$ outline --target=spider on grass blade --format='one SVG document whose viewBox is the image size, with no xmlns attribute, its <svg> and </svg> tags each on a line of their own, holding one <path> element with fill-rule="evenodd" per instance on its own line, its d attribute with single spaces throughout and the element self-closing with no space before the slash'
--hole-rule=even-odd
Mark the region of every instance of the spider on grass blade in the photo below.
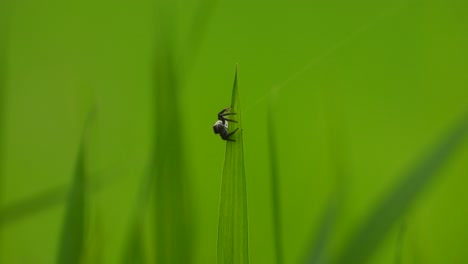
<svg viewBox="0 0 468 264">
<path fill-rule="evenodd" d="M 233 122 L 237 123 L 237 121 L 230 119 L 226 118 L 226 116 L 233 115 L 237 113 L 225 112 L 230 110 L 231 108 L 230 107 L 225 109 L 218 113 L 218 121 L 214 124 L 213 128 L 215 134 L 220 134 L 220 135 L 223 140 L 230 141 L 237 141 L 229 138 L 229 137 L 235 133 L 236 131 L 237 133 L 238 128 L 237 128 L 233 131 L 229 133 L 228 130 L 228 122 Z"/>
</svg>

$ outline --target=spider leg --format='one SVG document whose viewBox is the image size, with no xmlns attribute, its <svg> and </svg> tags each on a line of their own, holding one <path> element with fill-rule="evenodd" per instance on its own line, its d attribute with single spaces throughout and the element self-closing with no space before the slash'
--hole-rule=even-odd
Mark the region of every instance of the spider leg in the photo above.
<svg viewBox="0 0 468 264">
<path fill-rule="evenodd" d="M 235 115 L 236 115 L 236 113 L 232 113 L 231 112 L 227 113 L 219 114 L 222 116 Z"/>
<path fill-rule="evenodd" d="M 222 110 L 222 111 L 218 113 L 218 116 L 220 116 L 224 115 L 225 112 L 231 109 L 229 108 L 231 107 L 227 108 L 226 108 Z"/>
<path fill-rule="evenodd" d="M 225 140 L 231 141 L 235 141 L 233 142 L 237 141 L 229 138 L 229 137 L 235 133 L 236 131 L 237 133 L 238 128 L 235 129 L 235 130 L 231 132 L 226 136 Z"/>
<path fill-rule="evenodd" d="M 223 118 L 225 121 L 234 122 L 235 123 L 239 123 L 236 121 L 231 119 Z"/>
</svg>

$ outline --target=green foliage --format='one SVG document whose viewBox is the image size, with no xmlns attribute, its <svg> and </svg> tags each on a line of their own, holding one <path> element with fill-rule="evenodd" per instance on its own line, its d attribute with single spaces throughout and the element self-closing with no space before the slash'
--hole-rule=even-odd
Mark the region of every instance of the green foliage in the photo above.
<svg viewBox="0 0 468 264">
<path fill-rule="evenodd" d="M 43 211 L 55 206 L 63 204 L 66 199 L 67 201 L 68 188 L 64 186 L 61 186 L 48 189 L 31 197 L 28 197 L 20 201 L 15 202 L 8 205 L 1 209 L 0 214 L 0 227 L 6 226 L 9 224 L 13 224 L 17 221 L 21 220 L 25 218 L 31 217 Z"/>
<path fill-rule="evenodd" d="M 143 264 L 148 262 L 148 253 L 144 251 L 146 247 L 144 234 L 147 229 L 146 220 L 147 211 L 151 195 L 154 189 L 154 181 L 155 175 L 154 171 L 155 167 L 153 164 L 147 172 L 145 169 L 145 173 L 139 189 L 135 211 L 132 216 L 127 236 L 126 235 L 125 247 L 121 262 L 124 264 Z"/>
<path fill-rule="evenodd" d="M 372 255 L 390 231 L 401 217 L 407 213 L 410 208 L 423 192 L 440 173 L 441 169 L 449 162 L 459 148 L 468 135 L 468 115 L 465 115 L 461 121 L 436 145 L 434 149 L 403 177 L 401 182 L 398 184 L 381 200 L 357 229 L 348 242 L 345 249 L 338 259 L 337 263 L 367 263 Z"/>
<path fill-rule="evenodd" d="M 270 166 L 271 182 L 272 208 L 273 213 L 272 217 L 273 221 L 274 246 L 276 261 L 277 264 L 282 264 L 284 261 L 282 243 L 283 243 L 282 234 L 281 211 L 280 202 L 281 198 L 280 193 L 279 170 L 277 154 L 277 149 L 274 120 L 273 99 L 270 98 L 270 102 L 268 112 L 268 135 L 269 157 Z"/>
<path fill-rule="evenodd" d="M 130 233 L 127 239 L 127 243 L 122 262 L 124 264 L 142 264 L 146 263 L 145 260 L 144 244 L 143 231 L 143 224 L 140 217 L 139 221 L 135 219 L 131 226 Z"/>
<path fill-rule="evenodd" d="M 192 241 L 191 200 L 190 187 L 187 178 L 183 149 L 183 136 L 179 128 L 183 125 L 182 118 L 180 114 L 179 83 L 172 44 L 172 36 L 163 29 L 160 34 L 162 41 L 157 44 L 154 70 L 155 92 L 155 144 L 153 149 L 154 177 L 154 196 L 155 245 L 156 263 L 190 264 L 192 260 Z"/>
<path fill-rule="evenodd" d="M 85 163 L 85 158 L 84 139 L 80 145 L 80 147 L 77 158 L 76 166 L 74 174 L 74 180 L 67 199 L 65 217 L 63 223 L 61 238 L 59 247 L 57 263 L 60 264 L 78 264 L 83 263 L 85 244 L 86 223 L 88 215 L 87 196 L 87 183 Z"/>
<path fill-rule="evenodd" d="M 4 152 L 6 143 L 4 134 L 5 126 L 5 111 L 7 83 L 7 58 L 8 52 L 7 50 L 8 32 L 7 28 L 9 12 L 7 1 L 1 1 L 0 4 L 0 206 L 3 205 L 4 195 L 5 189 L 4 184 L 5 186 Z M 2 257 L 2 244 L 4 240 L 3 237 L 3 230 L 0 229 L 0 262 L 3 262 Z M 0 219 L 3 217 L 0 211 Z M 0 225 L 1 227 L 1 220 Z"/>
<path fill-rule="evenodd" d="M 403 262 L 402 251 L 404 238 L 406 229 L 404 220 L 403 220 L 399 228 L 398 235 L 396 240 L 395 253 L 395 264 L 402 264 Z"/>
<path fill-rule="evenodd" d="M 152 0 L 148 1 L 20 1 L 0 0 L 0 262 L 9 264 L 38 263 L 93 263 L 198 264 L 227 263 L 339 263 L 468 263 L 466 248 L 468 213 L 466 205 L 468 147 L 462 140 L 463 128 L 442 139 L 436 149 L 426 149 L 468 105 L 466 31 L 468 2 L 456 0 L 419 2 L 333 1 L 195 1 Z M 237 61 L 242 64 L 241 87 L 234 86 L 232 107 L 240 124 L 230 123 L 229 129 L 241 128 L 233 137 L 237 142 L 223 142 L 211 130 L 217 112 L 226 106 L 224 91 L 232 82 L 230 66 Z M 77 153 L 76 141 L 92 90 L 92 101 L 100 108 L 96 144 L 80 143 L 91 151 Z M 273 112 L 265 105 L 272 93 L 279 93 Z M 242 110 L 239 105 L 238 88 L 242 88 Z M 414 169 L 405 174 L 399 173 L 413 164 Z M 397 224 L 405 221 L 404 235 Z M 244 171 L 248 172 L 248 190 Z M 334 110 L 344 114 L 331 115 Z"/>
<path fill-rule="evenodd" d="M 237 132 L 233 134 L 230 138 L 236 142 L 226 141 L 226 148 L 221 187 L 219 214 L 217 257 L 217 264 L 244 263 L 249 263 L 248 223 L 247 210 L 247 198 L 246 181 L 244 163 L 244 148 L 242 118 L 236 68 L 234 83 L 232 94 L 231 112 L 236 113 L 235 119 L 238 123 L 230 122 L 229 133 L 238 128 Z"/>
<path fill-rule="evenodd" d="M 1 1 L 0 4 L 0 205 L 2 205 L 4 178 L 3 176 L 4 172 L 4 168 L 3 164 L 4 160 L 3 154 L 4 150 L 4 129 L 5 119 L 4 121 L 5 104 L 6 100 L 5 99 L 6 86 L 7 56 L 7 20 L 7 16 L 8 10 L 5 1 Z M 0 230 L 0 239 L 2 233 Z"/>
</svg>

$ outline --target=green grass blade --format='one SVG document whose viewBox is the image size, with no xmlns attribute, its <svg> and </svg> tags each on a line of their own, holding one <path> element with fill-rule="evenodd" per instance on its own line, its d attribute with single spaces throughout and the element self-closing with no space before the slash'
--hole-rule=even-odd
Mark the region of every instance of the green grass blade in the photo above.
<svg viewBox="0 0 468 264">
<path fill-rule="evenodd" d="M 62 204 L 66 200 L 68 191 L 68 186 L 61 186 L 48 189 L 37 194 L 20 201 L 7 205 L 0 209 L 0 229 L 18 220 L 30 217 L 36 214 L 55 206 Z"/>
<path fill-rule="evenodd" d="M 1 1 L 0 4 L 0 205 L 4 204 L 3 203 L 4 179 L 4 153 L 5 147 L 4 130 L 5 126 L 4 122 L 5 118 L 4 117 L 5 108 L 6 72 L 7 64 L 6 59 L 7 55 L 6 40 L 7 42 L 6 25 L 6 15 L 9 13 L 6 9 L 6 1 Z M 2 230 L 0 230 L 0 262 L 3 262 L 1 256 L 4 254 L 1 254 L 3 237 Z"/>
<path fill-rule="evenodd" d="M 237 79 L 237 68 L 235 77 L 232 95 L 231 112 L 238 113 L 234 116 L 237 123 L 231 122 L 229 128 L 230 132 L 238 128 L 237 132 L 230 137 L 236 141 L 234 142 L 226 141 L 226 146 L 225 157 L 221 187 L 218 232 L 217 259 L 217 264 L 244 263 L 249 263 L 248 235 L 247 200 L 245 171 L 244 166 L 243 137 L 242 120 Z"/>
<path fill-rule="evenodd" d="M 146 263 L 145 260 L 144 244 L 143 231 L 143 225 L 142 221 L 133 220 L 131 226 L 130 234 L 126 241 L 127 245 L 125 250 L 122 262 L 124 264 L 142 264 Z"/>
<path fill-rule="evenodd" d="M 3 192 L 3 177 L 4 171 L 3 162 L 4 148 L 5 150 L 4 143 L 6 142 L 4 139 L 4 117 L 5 107 L 6 75 L 7 61 L 6 63 L 7 53 L 7 47 L 6 43 L 7 39 L 6 28 L 6 16 L 7 12 L 6 7 L 6 1 L 1 1 L 0 4 L 0 205 L 2 204 Z M 0 237 L 0 241 L 2 240 Z"/>
<path fill-rule="evenodd" d="M 349 171 L 346 138 L 346 130 L 343 113 L 341 109 L 341 104 L 339 104 L 330 92 L 331 91 L 325 90 L 326 112 L 326 125 L 330 151 L 330 159 L 333 170 L 332 174 L 335 179 L 335 185 L 328 202 L 322 214 L 317 230 L 314 235 L 310 240 L 311 244 L 307 251 L 305 263 L 315 264 L 330 263 L 331 254 L 330 245 L 341 216 L 341 211 L 343 210 L 348 191 L 347 188 L 349 179 L 350 171 Z"/>
<path fill-rule="evenodd" d="M 176 59 L 173 31 L 174 26 L 172 16 L 175 10 L 163 5 L 159 11 L 158 40 L 154 67 L 155 91 L 155 125 L 156 131 L 155 144 L 153 150 L 153 162 L 155 167 L 154 190 L 155 198 L 154 211 L 155 229 L 155 257 L 157 263 L 189 264 L 193 262 L 193 225 L 190 186 L 186 167 L 184 149 L 183 121 L 181 113 L 180 100 L 180 71 Z"/>
<path fill-rule="evenodd" d="M 218 0 L 203 0 L 198 2 L 200 3 L 195 10 L 190 29 L 186 49 L 186 55 L 187 61 L 185 64 L 184 73 L 187 73 L 187 69 L 191 68 L 193 63 L 196 59 L 199 52 L 202 41 L 205 35 L 209 25 L 209 22 L 214 13 L 215 8 L 218 4 Z"/>
<path fill-rule="evenodd" d="M 54 207 L 61 205 L 68 200 L 68 194 L 73 186 L 73 182 L 69 185 L 64 185 L 53 187 L 30 196 L 21 200 L 10 203 L 0 208 L 0 229 L 5 228 L 10 224 L 25 218 L 31 217 L 39 213 Z M 107 178 L 95 180 L 93 175 L 101 175 L 108 172 L 107 170 L 93 173 L 89 175 L 89 178 L 94 180 L 88 183 L 88 191 L 90 195 L 94 195 L 105 189 L 109 188 L 121 180 L 122 176 L 114 172 L 110 173 L 111 176 L 107 176 Z M 113 169 L 119 169 L 117 163 Z"/>
<path fill-rule="evenodd" d="M 403 262 L 403 243 L 406 232 L 406 223 L 407 222 L 403 221 L 400 226 L 398 233 L 397 240 L 396 238 L 395 255 L 395 264 L 402 264 Z"/>
<path fill-rule="evenodd" d="M 144 236 L 145 218 L 148 206 L 153 188 L 154 178 L 154 172 L 155 166 L 150 166 L 150 168 L 144 175 L 138 196 L 135 213 L 133 215 L 130 225 L 128 237 L 126 240 L 126 246 L 122 260 L 122 264 L 141 264 L 146 263 L 147 258 L 144 246 L 145 245 Z"/>
<path fill-rule="evenodd" d="M 3 168 L 4 143 L 6 142 L 4 139 L 4 129 L 5 127 L 4 123 L 5 117 L 4 115 L 5 111 L 6 96 L 7 74 L 7 43 L 8 39 L 7 28 L 8 17 L 7 19 L 8 12 L 7 5 L 7 1 L 1 1 L 0 4 L 0 206 L 2 199 L 2 193 L 4 166 Z"/>
<path fill-rule="evenodd" d="M 104 263 L 104 254 L 103 249 L 105 246 L 105 240 L 102 232 L 103 226 L 98 214 L 96 215 L 89 225 L 89 231 L 85 232 L 87 233 L 85 240 L 84 253 L 83 261 L 80 263 L 87 264 L 99 264 Z"/>
<path fill-rule="evenodd" d="M 343 252 L 339 257 L 337 263 L 356 264 L 360 264 L 368 262 L 373 253 L 384 239 L 386 235 L 394 226 L 397 222 L 408 210 L 413 203 L 421 194 L 429 184 L 438 174 L 442 168 L 450 159 L 461 145 L 468 134 L 468 115 L 465 115 L 461 122 L 446 136 L 441 141 L 431 152 L 405 176 L 401 182 L 378 204 L 369 216 L 350 238 Z"/>
<path fill-rule="evenodd" d="M 165 263 L 184 264 L 192 262 L 191 227 L 190 195 L 183 154 L 181 129 L 178 129 L 183 122 L 179 113 L 178 103 L 177 86 L 173 70 L 173 66 L 170 62 L 166 67 L 161 67 L 158 71 L 162 73 L 159 80 L 157 102 L 158 107 L 157 114 L 157 131 L 154 161 L 156 167 L 155 174 L 155 221 L 156 243 L 156 259 L 158 263 Z M 168 63 L 172 60 L 168 58 Z"/>
<path fill-rule="evenodd" d="M 312 241 L 313 241 L 313 246 L 312 244 L 310 254 L 311 255 L 307 256 L 306 263 L 315 264 L 328 263 L 328 257 L 327 252 L 329 241 L 336 224 L 339 204 L 337 199 L 330 201 L 322 215 L 321 221 L 319 225 L 318 232 Z"/>
<path fill-rule="evenodd" d="M 275 128 L 273 119 L 273 103 L 271 98 L 270 102 L 270 106 L 268 110 L 268 135 L 269 155 L 270 165 L 271 185 L 272 205 L 274 236 L 274 241 L 276 260 L 276 264 L 283 264 L 282 232 L 281 215 L 280 203 L 279 178 L 279 172 L 277 154 Z"/>
<path fill-rule="evenodd" d="M 85 165 L 84 142 L 82 142 L 80 148 L 77 159 L 74 178 L 74 182 L 69 194 L 68 201 L 66 205 L 66 209 L 64 223 L 59 248 L 58 260 L 57 263 L 62 264 L 76 264 L 81 263 L 84 251 L 85 228 L 86 206 L 86 186 Z"/>
<path fill-rule="evenodd" d="M 87 236 L 86 225 L 88 223 L 89 209 L 88 201 L 90 193 L 89 188 L 89 175 L 87 175 L 86 166 L 86 149 L 87 137 L 89 133 L 90 126 L 94 120 L 96 108 L 94 108 L 89 114 L 85 124 L 78 152 L 76 166 L 75 164 L 74 180 L 68 194 L 68 199 L 65 206 L 66 207 L 59 248 L 57 262 L 59 264 L 74 264 L 83 263 L 87 254 L 85 246 Z"/>
</svg>

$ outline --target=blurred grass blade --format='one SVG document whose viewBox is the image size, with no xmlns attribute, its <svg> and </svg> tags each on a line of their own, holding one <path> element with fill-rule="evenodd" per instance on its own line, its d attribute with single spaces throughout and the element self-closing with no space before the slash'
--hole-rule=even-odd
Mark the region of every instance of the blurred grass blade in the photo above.
<svg viewBox="0 0 468 264">
<path fill-rule="evenodd" d="M 103 234 L 101 231 L 103 226 L 99 217 L 99 215 L 96 215 L 94 222 L 90 224 L 90 229 L 87 233 L 85 241 L 83 261 L 80 263 L 87 264 L 99 264 L 103 263 L 104 258 L 103 249 L 105 242 Z"/>
<path fill-rule="evenodd" d="M 321 220 L 317 230 L 311 240 L 311 245 L 307 252 L 306 263 L 315 264 L 330 263 L 330 248 L 331 241 L 341 216 L 340 214 L 343 209 L 346 197 L 348 192 L 347 188 L 350 174 L 347 156 L 346 132 L 343 112 L 341 105 L 335 98 L 333 91 L 329 90 L 324 90 L 325 95 L 324 99 L 326 107 L 326 124 L 330 153 L 330 157 L 333 174 L 335 181 L 334 188 L 328 203 L 321 216 Z"/>
<path fill-rule="evenodd" d="M 236 141 L 234 142 L 226 141 L 226 148 L 221 187 L 218 232 L 217 259 L 217 264 L 244 263 L 249 263 L 248 238 L 247 198 L 246 187 L 246 182 L 244 166 L 243 137 L 242 120 L 237 79 L 237 67 L 236 70 L 234 84 L 232 95 L 231 112 L 237 113 L 234 118 L 238 123 L 229 123 L 229 131 L 231 132 L 237 128 L 239 130 L 230 137 Z"/>
<path fill-rule="evenodd" d="M 176 78 L 171 60 L 167 59 L 166 63 L 158 68 L 159 75 L 157 91 L 156 136 L 154 162 L 156 167 L 155 174 L 155 209 L 156 253 L 157 263 L 163 263 L 186 264 L 192 262 L 191 251 L 191 219 L 188 182 L 183 155 L 182 142 L 183 136 L 179 125 L 183 124 L 179 111 Z"/>
<path fill-rule="evenodd" d="M 60 264 L 73 264 L 83 263 L 86 252 L 85 246 L 86 228 L 89 208 L 87 199 L 89 195 L 88 185 L 88 176 L 86 172 L 86 148 L 87 138 L 92 121 L 94 120 L 96 108 L 94 108 L 89 114 L 85 123 L 84 130 L 82 134 L 81 142 L 79 147 L 74 175 L 74 181 L 69 191 L 68 198 L 65 207 L 65 214 L 60 242 L 57 263 Z"/>
<path fill-rule="evenodd" d="M 7 60 L 6 62 L 7 54 L 7 32 L 6 28 L 8 11 L 6 8 L 6 1 L 0 1 L 0 206 L 4 205 L 3 204 L 4 180 L 4 171 L 5 173 L 4 164 L 4 157 L 5 145 L 6 141 L 4 137 L 5 119 L 5 111 L 6 80 Z M 0 230 L 0 262 L 2 262 L 2 252 L 3 237 L 2 230 Z"/>
<path fill-rule="evenodd" d="M 146 263 L 145 260 L 144 244 L 143 231 L 143 223 L 140 221 L 134 220 L 131 224 L 130 234 L 126 241 L 127 245 L 126 246 L 122 263 L 125 264 L 142 264 Z"/>
<path fill-rule="evenodd" d="M 350 238 L 343 252 L 339 257 L 337 262 L 349 264 L 358 263 L 360 264 L 368 262 L 373 253 L 384 239 L 389 231 L 394 227 L 400 217 L 404 215 L 412 204 L 417 199 L 439 172 L 443 166 L 447 163 L 461 145 L 468 134 L 468 115 L 465 115 L 461 121 L 451 132 L 442 139 L 435 149 L 428 153 L 427 156 L 408 173 L 398 185 L 381 201 L 377 205 L 368 217 Z"/>
<path fill-rule="evenodd" d="M 26 218 L 34 216 L 36 214 L 60 205 L 66 201 L 68 201 L 68 197 L 69 189 L 73 188 L 73 182 L 70 186 L 64 185 L 50 188 L 39 193 L 31 195 L 31 196 L 18 201 L 13 202 L 0 208 L 0 229 L 4 228 L 8 225 Z M 90 174 L 88 177 L 94 181 L 88 182 L 88 191 L 91 196 L 105 189 L 110 187 L 120 181 L 123 177 L 114 172 L 111 173 L 112 176 L 102 177 L 102 179 L 94 179 L 93 175 L 101 175 L 105 173 L 109 173 L 109 171 L 101 171 Z M 113 170 L 121 169 L 117 164 L 113 165 Z"/>
<path fill-rule="evenodd" d="M 31 217 L 40 212 L 50 209 L 63 203 L 68 200 L 69 189 L 73 188 L 73 184 L 69 184 L 72 186 L 65 186 L 65 185 L 54 187 L 18 201 L 9 204 L 0 209 L 0 228 L 3 228 L 9 224 L 19 221 L 25 218 Z M 117 177 L 113 174 L 114 177 L 102 180 L 90 182 L 88 184 L 88 191 L 90 195 L 94 194 L 105 188 L 108 188 L 122 178 L 121 176 Z M 93 179 L 92 175 L 97 175 L 93 173 L 89 177 Z M 100 172 L 96 174 L 101 174 L 104 172 Z"/>
<path fill-rule="evenodd" d="M 209 25 L 209 21 L 213 15 L 216 6 L 219 0 L 203 0 L 198 3 L 200 3 L 195 10 L 190 29 L 186 49 L 186 54 L 187 62 L 184 69 L 184 73 L 188 73 L 186 69 L 191 69 L 192 65 L 196 59 L 198 54 L 199 53 L 203 38 L 205 35 Z"/>
<path fill-rule="evenodd" d="M 16 221 L 26 218 L 57 205 L 62 204 L 67 197 L 68 190 L 66 186 L 62 186 L 58 187 L 55 187 L 32 196 L 25 199 L 21 201 L 13 203 L 0 209 L 0 229 L 7 225 Z"/>
<path fill-rule="evenodd" d="M 57 263 L 62 264 L 77 264 L 82 262 L 84 245 L 85 231 L 86 205 L 86 190 L 85 165 L 84 142 L 82 141 L 79 151 L 76 165 L 73 185 L 70 191 L 66 208 L 64 223 L 61 236 L 58 259 Z"/>
<path fill-rule="evenodd" d="M 155 83 L 155 124 L 156 134 L 153 149 L 153 163 L 155 167 L 153 188 L 155 197 L 154 212 L 155 230 L 155 257 L 157 263 L 188 264 L 193 262 L 192 252 L 193 248 L 192 243 L 193 237 L 191 199 L 190 186 L 186 168 L 183 144 L 184 123 L 181 115 L 180 100 L 180 70 L 177 66 L 173 33 L 174 23 L 173 19 L 174 11 L 167 3 L 161 3 L 158 11 L 157 45 L 155 49 L 154 79 Z"/>
<path fill-rule="evenodd" d="M 144 248 L 145 241 L 144 240 L 144 235 L 145 217 L 150 200 L 152 191 L 154 189 L 153 185 L 154 181 L 154 172 L 155 166 L 150 165 L 149 169 L 145 172 L 137 199 L 136 210 L 131 221 L 129 231 L 128 237 L 126 240 L 126 246 L 122 260 L 122 264 L 141 264 L 146 263 L 146 254 Z"/>
<path fill-rule="evenodd" d="M 268 137 L 269 153 L 270 165 L 271 185 L 272 205 L 274 236 L 274 241 L 276 260 L 276 264 L 283 264 L 282 232 L 281 215 L 280 203 L 279 178 L 279 173 L 275 135 L 276 130 L 274 125 L 273 110 L 273 98 L 270 98 L 270 102 L 268 112 Z"/>
<path fill-rule="evenodd" d="M 327 252 L 331 236 L 336 224 L 338 212 L 339 204 L 338 199 L 332 199 L 327 206 L 323 214 L 317 233 L 312 241 L 311 251 L 307 257 L 306 263 L 314 264 L 318 264 L 329 263 Z"/>
<path fill-rule="evenodd" d="M 7 28 L 7 14 L 8 16 L 7 3 L 9 1 L 0 1 L 0 205 L 2 205 L 3 192 L 3 188 L 4 160 L 3 161 L 4 156 L 5 144 L 6 140 L 4 139 L 5 117 L 6 89 L 7 83 L 6 79 L 7 75 L 7 43 L 8 39 Z M 0 242 L 1 244 L 1 237 Z"/>
<path fill-rule="evenodd" d="M 399 229 L 396 241 L 395 252 L 395 264 L 402 264 L 403 262 L 403 243 L 404 237 L 406 233 L 406 223 L 407 222 L 403 221 Z"/>
</svg>

